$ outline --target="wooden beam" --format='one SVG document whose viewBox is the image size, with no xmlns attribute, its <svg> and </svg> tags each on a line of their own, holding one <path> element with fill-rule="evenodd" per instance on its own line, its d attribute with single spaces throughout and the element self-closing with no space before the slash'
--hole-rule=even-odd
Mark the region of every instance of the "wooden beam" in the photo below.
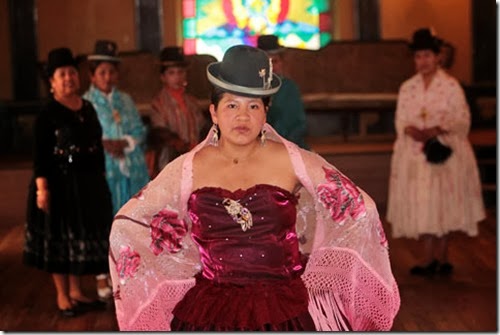
<svg viewBox="0 0 500 335">
<path fill-rule="evenodd" d="M 10 24 L 11 56 L 13 88 L 13 96 L 14 100 L 33 100 L 39 98 L 38 76 L 40 75 L 37 63 L 36 14 L 36 6 L 34 0 L 22 0 L 24 1 L 9 0 L 8 3 Z"/>
</svg>

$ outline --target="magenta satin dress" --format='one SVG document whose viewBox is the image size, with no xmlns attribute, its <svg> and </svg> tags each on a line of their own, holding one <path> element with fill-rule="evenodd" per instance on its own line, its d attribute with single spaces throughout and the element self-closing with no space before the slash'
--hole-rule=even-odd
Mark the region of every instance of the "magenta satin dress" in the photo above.
<svg viewBox="0 0 500 335">
<path fill-rule="evenodd" d="M 174 318 L 171 324 L 172 330 L 201 331 L 227 331 L 234 330 L 253 331 L 258 330 L 281 331 L 315 330 L 313 322 L 308 312 L 308 293 L 300 277 L 304 270 L 305 262 L 298 248 L 298 240 L 295 228 L 297 197 L 289 192 L 276 186 L 261 184 L 246 190 L 229 191 L 221 188 L 205 187 L 193 192 L 188 202 L 189 214 L 192 220 L 192 237 L 199 248 L 203 268 L 196 278 L 196 284 L 176 306 L 173 312 Z"/>
</svg>

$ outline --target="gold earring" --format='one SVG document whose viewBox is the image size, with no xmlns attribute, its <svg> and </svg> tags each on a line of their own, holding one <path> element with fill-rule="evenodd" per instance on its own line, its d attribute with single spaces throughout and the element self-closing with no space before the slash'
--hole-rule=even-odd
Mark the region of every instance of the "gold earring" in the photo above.
<svg viewBox="0 0 500 335">
<path fill-rule="evenodd" d="M 213 132 L 211 140 L 211 145 L 218 147 L 219 137 L 219 132 L 218 125 L 214 123 L 212 127 L 212 132 Z"/>
<path fill-rule="evenodd" d="M 53 87 L 52 86 L 50 89 L 50 93 L 52 93 L 53 95 L 54 91 Z"/>
</svg>

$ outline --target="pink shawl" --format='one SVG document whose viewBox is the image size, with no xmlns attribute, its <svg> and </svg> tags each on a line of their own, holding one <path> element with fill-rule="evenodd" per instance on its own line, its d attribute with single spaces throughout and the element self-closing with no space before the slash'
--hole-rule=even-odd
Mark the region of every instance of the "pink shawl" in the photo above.
<svg viewBox="0 0 500 335">
<path fill-rule="evenodd" d="M 341 330 L 390 330 L 400 304 L 399 291 L 391 270 L 387 242 L 374 201 L 333 166 L 317 154 L 302 149 L 279 136 L 267 123 L 265 127 L 269 139 L 283 143 L 287 148 L 297 176 L 302 184 L 297 212 L 297 231 L 301 241 L 301 252 L 311 254 L 302 278 L 309 292 L 309 310 L 317 329 L 322 331 Z M 187 214 L 187 201 L 192 191 L 192 161 L 195 153 L 210 142 L 208 138 L 188 152 L 167 165 L 158 176 L 120 209 L 115 218 L 110 237 L 110 272 L 112 277 L 117 319 L 121 330 L 169 330 L 173 307 L 195 283 L 193 275 L 201 270 L 198 249 L 189 236 L 190 220 Z"/>
</svg>

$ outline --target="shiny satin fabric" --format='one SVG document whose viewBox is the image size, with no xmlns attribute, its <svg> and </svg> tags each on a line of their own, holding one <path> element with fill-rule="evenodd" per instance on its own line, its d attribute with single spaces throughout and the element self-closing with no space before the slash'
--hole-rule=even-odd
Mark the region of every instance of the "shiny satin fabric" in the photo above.
<svg viewBox="0 0 500 335">
<path fill-rule="evenodd" d="M 302 272 L 303 268 L 300 258 L 297 236 L 295 229 L 296 207 L 297 199 L 289 192 L 278 187 L 269 185 L 258 185 L 249 189 L 232 192 L 219 188 L 202 188 L 193 192 L 188 203 L 190 216 L 193 222 L 192 231 L 192 238 L 199 247 L 203 269 L 203 276 L 208 279 L 223 282 L 244 284 L 257 278 L 281 279 L 290 277 Z M 253 218 L 253 226 L 244 232 L 240 225 L 233 220 L 222 204 L 224 198 L 236 200 L 243 206 L 249 209 Z"/>
<path fill-rule="evenodd" d="M 172 330 L 256 330 L 261 329 L 284 330 L 314 330 L 314 324 L 307 311 L 308 305 L 308 296 L 307 291 L 300 277 L 304 269 L 301 259 L 295 226 L 297 198 L 288 191 L 272 185 L 260 184 L 245 190 L 229 191 L 221 188 L 207 187 L 196 190 L 192 193 L 188 202 L 188 212 L 193 223 L 191 234 L 199 249 L 203 266 L 202 271 L 197 277 L 196 284 L 177 305 L 173 313 L 176 318 L 172 324 Z M 248 210 L 254 223 L 245 231 L 223 204 L 225 199 L 232 199 L 238 208 Z"/>
</svg>

